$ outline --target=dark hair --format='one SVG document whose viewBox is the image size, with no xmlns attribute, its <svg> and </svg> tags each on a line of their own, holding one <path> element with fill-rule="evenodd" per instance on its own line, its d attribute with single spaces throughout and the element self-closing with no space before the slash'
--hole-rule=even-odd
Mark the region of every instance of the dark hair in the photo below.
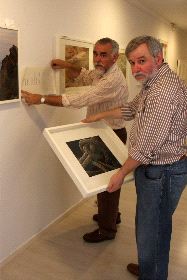
<svg viewBox="0 0 187 280">
<path fill-rule="evenodd" d="M 112 52 L 114 53 L 118 53 L 119 51 L 119 44 L 114 40 L 110 38 L 106 37 L 104 38 L 102 38 L 98 40 L 95 44 L 95 45 L 98 44 L 104 45 L 110 43 L 112 47 Z"/>
<path fill-rule="evenodd" d="M 146 44 L 150 53 L 153 57 L 155 57 L 159 54 L 157 53 L 162 53 L 162 44 L 155 38 L 151 36 L 143 35 L 145 36 L 140 36 L 133 39 L 129 42 L 126 48 L 125 53 L 126 57 L 128 57 L 129 53 L 136 49 L 138 46 L 144 43 Z"/>
</svg>

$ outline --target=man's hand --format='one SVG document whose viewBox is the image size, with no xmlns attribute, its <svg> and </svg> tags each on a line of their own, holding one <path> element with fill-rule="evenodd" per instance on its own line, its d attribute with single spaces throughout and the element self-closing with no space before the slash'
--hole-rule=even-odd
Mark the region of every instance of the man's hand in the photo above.
<svg viewBox="0 0 187 280">
<path fill-rule="evenodd" d="M 123 165 L 111 178 L 108 185 L 107 190 L 109 192 L 113 192 L 119 189 L 122 185 L 124 181 L 124 179 L 128 174 L 134 170 L 143 163 L 134 159 L 133 158 L 129 156 Z"/>
<path fill-rule="evenodd" d="M 21 90 L 21 97 L 24 101 L 24 102 L 28 104 L 28 105 L 41 104 L 41 99 L 42 95 L 38 94 L 33 94 L 23 90 Z"/>
<path fill-rule="evenodd" d="M 117 108 L 107 111 L 98 113 L 94 115 L 89 116 L 82 120 L 82 122 L 87 123 L 98 121 L 102 119 L 111 118 L 113 118 L 122 119 L 123 117 L 121 113 L 121 108 Z"/>
<path fill-rule="evenodd" d="M 111 178 L 108 185 L 107 190 L 110 193 L 116 191 L 121 188 L 122 185 L 124 181 L 124 176 L 122 171 L 121 170 L 121 169 L 117 171 Z"/>
<path fill-rule="evenodd" d="M 70 63 L 66 61 L 59 59 L 53 59 L 51 62 L 51 67 L 55 70 L 68 68 L 70 67 Z"/>
<path fill-rule="evenodd" d="M 88 117 L 87 117 L 81 121 L 84 123 L 89 123 L 98 121 L 102 119 L 103 119 L 103 114 L 101 113 L 97 113 L 99 114 L 92 115 Z"/>
</svg>

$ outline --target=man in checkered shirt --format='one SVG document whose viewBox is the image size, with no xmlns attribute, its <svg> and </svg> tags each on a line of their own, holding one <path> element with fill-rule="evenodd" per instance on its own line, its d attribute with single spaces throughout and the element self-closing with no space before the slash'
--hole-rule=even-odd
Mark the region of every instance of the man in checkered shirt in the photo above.
<svg viewBox="0 0 187 280">
<path fill-rule="evenodd" d="M 142 82 L 142 89 L 132 102 L 126 103 L 123 107 L 113 110 L 101 113 L 86 119 L 85 122 L 95 121 L 105 117 L 122 118 L 126 120 L 130 120 L 134 119 L 130 134 L 129 157 L 121 168 L 111 178 L 107 189 L 110 194 L 120 189 L 127 174 L 135 170 L 135 181 L 137 196 L 136 219 L 136 237 L 138 253 L 138 265 L 131 263 L 126 267 L 129 271 L 139 277 L 140 280 L 166 280 L 168 276 L 168 266 L 169 260 L 170 242 L 172 230 L 172 216 L 178 204 L 181 195 L 187 183 L 187 159 L 186 155 L 187 121 L 187 87 L 173 71 L 169 68 L 168 64 L 163 62 L 162 46 L 158 40 L 150 36 L 140 36 L 130 41 L 126 48 L 126 55 L 131 67 L 132 73 L 136 80 Z"/>
</svg>

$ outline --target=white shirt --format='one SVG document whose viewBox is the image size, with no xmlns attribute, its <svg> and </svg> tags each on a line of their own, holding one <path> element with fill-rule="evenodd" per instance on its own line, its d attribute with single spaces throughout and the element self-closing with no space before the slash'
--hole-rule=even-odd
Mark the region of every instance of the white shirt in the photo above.
<svg viewBox="0 0 187 280">
<path fill-rule="evenodd" d="M 77 81 L 84 85 L 91 85 L 87 91 L 69 94 L 62 94 L 62 102 L 63 106 L 70 106 L 74 108 L 80 108 L 88 105 L 87 112 L 87 116 L 89 116 L 101 112 L 124 106 L 127 101 L 128 95 L 128 90 L 126 81 L 124 76 L 122 72 L 119 68 L 116 63 L 106 72 L 102 75 L 96 70 L 92 70 L 90 71 L 83 68 L 79 76 L 76 80 Z M 119 129 L 125 127 L 124 120 L 120 119 L 106 119 L 106 122 L 114 129 Z M 78 87 L 76 91 L 79 91 Z"/>
</svg>

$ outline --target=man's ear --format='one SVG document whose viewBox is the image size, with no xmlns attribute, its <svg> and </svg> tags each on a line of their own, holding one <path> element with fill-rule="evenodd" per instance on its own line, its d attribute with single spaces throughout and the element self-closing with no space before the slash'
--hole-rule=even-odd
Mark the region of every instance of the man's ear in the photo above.
<svg viewBox="0 0 187 280">
<path fill-rule="evenodd" d="M 162 52 L 158 53 L 159 54 L 155 57 L 155 61 L 158 66 L 160 66 L 163 62 L 164 61 Z"/>
<path fill-rule="evenodd" d="M 119 53 L 115 53 L 114 55 L 113 53 L 113 62 L 116 62 L 119 56 Z"/>
</svg>

